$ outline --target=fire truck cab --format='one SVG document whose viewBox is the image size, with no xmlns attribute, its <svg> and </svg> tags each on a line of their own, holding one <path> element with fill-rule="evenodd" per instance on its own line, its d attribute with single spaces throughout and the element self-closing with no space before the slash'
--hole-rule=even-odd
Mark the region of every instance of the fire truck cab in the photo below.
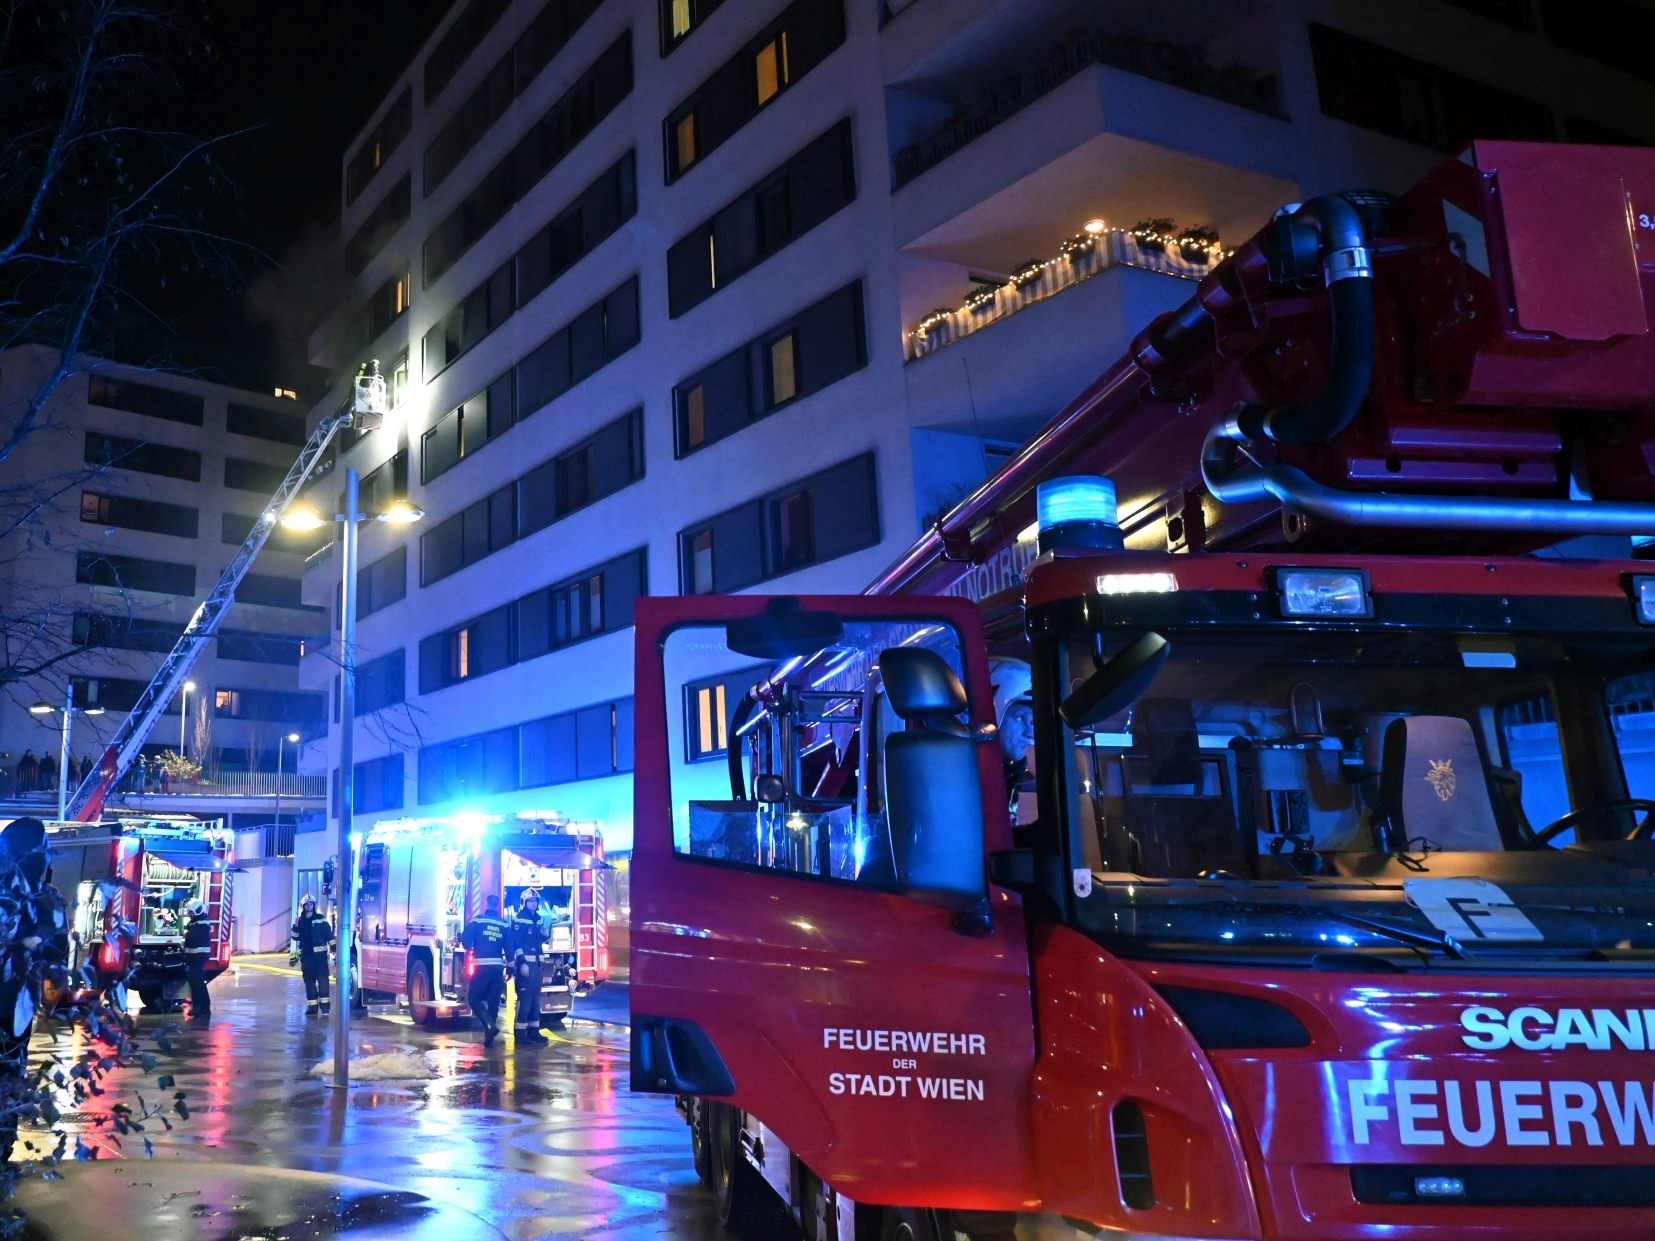
<svg viewBox="0 0 1655 1241">
<path fill-rule="evenodd" d="M 105 983 L 120 979 L 132 967 L 126 983 L 148 1009 L 170 1006 L 186 980 L 183 946 L 184 908 L 194 899 L 205 903 L 212 944 L 206 969 L 210 981 L 226 969 L 231 958 L 233 903 L 233 837 L 221 820 L 197 820 L 184 817 L 120 818 L 93 824 L 66 822 L 49 824 L 53 881 L 71 903 L 72 970 L 90 963 Z"/>
<path fill-rule="evenodd" d="M 679 1095 L 697 1163 L 728 1223 L 753 1225 L 778 1197 L 809 1241 L 1135 1237 L 1332 1241 L 1646 1237 L 1655 1203 L 1655 887 L 1655 784 L 1639 734 L 1655 719 L 1655 573 L 1640 559 L 1593 559 L 1575 536 L 1617 536 L 1621 555 L 1655 524 L 1655 157 L 1646 151 L 1480 143 L 1399 201 L 1339 194 L 1289 210 L 1238 253 L 861 597 L 641 599 L 637 608 L 632 988 L 634 1088 Z M 709 764 L 691 705 L 710 684 L 729 688 L 727 762 Z M 1008 723 L 1008 685 L 1033 721 L 1030 747 Z M 1564 247 L 1564 222 L 1593 244 Z"/>
<path fill-rule="evenodd" d="M 467 921 L 483 912 L 487 895 L 497 896 L 508 918 L 528 890 L 538 892 L 547 942 L 540 1009 L 543 1026 L 559 1026 L 572 1011 L 575 998 L 608 978 L 606 862 L 600 828 L 534 812 L 512 816 L 463 813 L 432 818 L 386 820 L 374 825 L 363 842 L 356 925 L 361 986 L 365 995 L 384 994 L 407 1004 L 414 1019 L 426 1024 L 470 1014 L 465 999 L 472 968 L 460 943 Z"/>
</svg>

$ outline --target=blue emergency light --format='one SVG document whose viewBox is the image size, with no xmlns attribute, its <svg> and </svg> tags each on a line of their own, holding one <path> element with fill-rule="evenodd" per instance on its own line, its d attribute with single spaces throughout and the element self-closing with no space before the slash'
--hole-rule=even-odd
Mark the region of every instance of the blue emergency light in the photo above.
<svg viewBox="0 0 1655 1241">
<path fill-rule="evenodd" d="M 1037 488 L 1037 527 L 1039 552 L 1044 553 L 1060 546 L 1102 550 L 1122 550 L 1125 544 L 1119 526 L 1115 488 L 1109 479 L 1094 475 L 1057 477 L 1040 483 Z"/>
</svg>

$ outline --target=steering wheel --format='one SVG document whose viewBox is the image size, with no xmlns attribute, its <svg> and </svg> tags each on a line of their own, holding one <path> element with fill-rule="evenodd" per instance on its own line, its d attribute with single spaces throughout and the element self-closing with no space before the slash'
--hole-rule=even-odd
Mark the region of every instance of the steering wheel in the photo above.
<svg viewBox="0 0 1655 1241">
<path fill-rule="evenodd" d="M 1610 801 L 1569 812 L 1534 833 L 1534 842 L 1539 845 L 1547 845 L 1553 839 L 1583 822 L 1611 814 L 1628 811 L 1642 812 L 1643 817 L 1625 838 L 1630 841 L 1650 839 L 1655 835 L 1655 800 L 1639 798 L 1629 798 Z"/>
</svg>

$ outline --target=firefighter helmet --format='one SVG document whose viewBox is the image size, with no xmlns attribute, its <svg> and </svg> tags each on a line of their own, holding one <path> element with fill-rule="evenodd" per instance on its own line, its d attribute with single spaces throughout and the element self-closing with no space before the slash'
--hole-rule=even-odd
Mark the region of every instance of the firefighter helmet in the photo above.
<svg viewBox="0 0 1655 1241">
<path fill-rule="evenodd" d="M 194 899 L 187 903 L 185 910 L 186 915 L 193 918 L 201 918 L 205 916 L 207 911 L 204 903 L 199 899 Z"/>
<path fill-rule="evenodd" d="M 1021 701 L 1027 701 L 1031 693 L 1031 674 L 1030 665 L 1022 660 L 1010 658 L 998 658 L 990 661 L 990 678 L 993 691 L 994 718 L 997 726 L 1002 725 L 1006 715 L 1012 706 Z"/>
<path fill-rule="evenodd" d="M 301 911 L 306 907 L 314 909 L 317 904 L 315 896 L 307 892 L 302 898 L 301 903 Z"/>
</svg>

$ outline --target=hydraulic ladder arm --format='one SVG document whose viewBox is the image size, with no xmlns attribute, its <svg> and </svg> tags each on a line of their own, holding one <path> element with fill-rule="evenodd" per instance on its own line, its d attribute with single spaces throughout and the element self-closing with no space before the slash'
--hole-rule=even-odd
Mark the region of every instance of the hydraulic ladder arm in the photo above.
<svg viewBox="0 0 1655 1241">
<path fill-rule="evenodd" d="M 386 384 L 374 361 L 355 379 L 351 397 L 339 411 L 324 418 L 307 440 L 264 511 L 135 704 L 100 757 L 97 766 L 77 788 L 67 805 L 66 816 L 70 821 L 95 822 L 101 817 L 106 799 L 136 757 L 154 725 L 168 707 L 233 604 L 235 592 L 269 536 L 292 503 L 339 430 L 348 426 L 371 431 L 379 426 L 387 410 Z"/>
</svg>

